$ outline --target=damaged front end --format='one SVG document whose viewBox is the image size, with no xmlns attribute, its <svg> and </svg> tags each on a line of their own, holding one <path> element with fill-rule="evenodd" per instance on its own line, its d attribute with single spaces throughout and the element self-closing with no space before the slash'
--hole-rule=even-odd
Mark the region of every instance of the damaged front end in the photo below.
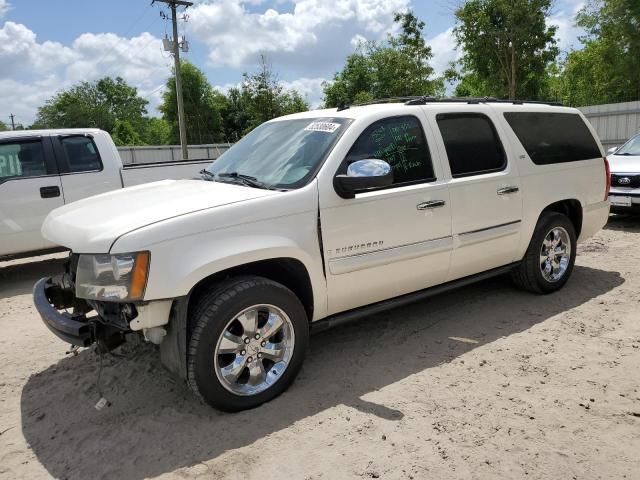
<svg viewBox="0 0 640 480">
<path fill-rule="evenodd" d="M 76 297 L 75 281 L 79 255 L 72 254 L 65 266 L 65 272 L 61 275 L 40 279 L 34 287 L 33 297 L 36 308 L 46 326 L 58 337 L 69 344 L 81 347 L 87 347 L 96 342 L 102 351 L 110 351 L 124 342 L 126 333 L 131 332 L 130 323 L 139 315 L 136 306 L 132 303 L 123 303 L 81 299 Z"/>
</svg>

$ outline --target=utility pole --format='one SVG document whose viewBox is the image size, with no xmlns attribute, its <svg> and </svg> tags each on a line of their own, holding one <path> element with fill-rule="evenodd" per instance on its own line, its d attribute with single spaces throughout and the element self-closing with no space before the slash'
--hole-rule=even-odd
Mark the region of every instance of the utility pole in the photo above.
<svg viewBox="0 0 640 480">
<path fill-rule="evenodd" d="M 180 50 L 181 46 L 178 38 L 177 19 L 177 13 L 176 11 L 178 6 L 183 6 L 187 8 L 194 4 L 191 2 L 180 0 L 153 0 L 159 2 L 169 4 L 171 11 L 173 33 L 173 37 L 171 43 L 171 47 L 173 52 L 175 65 L 175 78 L 178 114 L 179 132 L 183 159 L 188 159 L 188 153 L 184 113 L 180 61 Z M 182 48 L 186 48 L 186 42 L 183 42 Z"/>
<path fill-rule="evenodd" d="M 10 114 L 10 115 L 12 130 L 15 131 L 15 118 L 14 114 Z"/>
</svg>

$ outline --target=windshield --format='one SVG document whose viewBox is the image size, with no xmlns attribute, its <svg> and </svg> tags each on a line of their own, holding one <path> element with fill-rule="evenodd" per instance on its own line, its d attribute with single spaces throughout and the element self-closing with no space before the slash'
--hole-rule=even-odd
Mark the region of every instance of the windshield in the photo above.
<svg viewBox="0 0 640 480">
<path fill-rule="evenodd" d="M 324 117 L 284 120 L 266 123 L 259 126 L 234 145 L 205 170 L 221 181 L 243 177 L 244 176 L 271 188 L 293 189 L 305 185 L 316 172 L 337 140 L 347 127 L 351 120 L 343 118 L 328 118 Z"/>
<path fill-rule="evenodd" d="M 613 154 L 618 155 L 640 156 L 640 133 L 632 138 L 628 141 Z"/>
</svg>

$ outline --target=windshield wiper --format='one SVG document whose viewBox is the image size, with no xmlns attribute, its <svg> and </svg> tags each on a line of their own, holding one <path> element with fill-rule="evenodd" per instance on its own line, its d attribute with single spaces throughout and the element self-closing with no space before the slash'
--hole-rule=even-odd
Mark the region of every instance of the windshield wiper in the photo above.
<svg viewBox="0 0 640 480">
<path fill-rule="evenodd" d="M 210 181 L 215 181 L 215 174 L 205 169 L 204 169 L 199 172 L 202 176 L 203 179 L 206 179 Z"/>
<path fill-rule="evenodd" d="M 259 181 L 254 177 L 236 172 L 224 172 L 217 174 L 218 178 L 227 178 L 235 180 L 245 185 L 257 188 L 266 189 L 272 189 L 272 187 L 264 183 Z"/>
<path fill-rule="evenodd" d="M 626 153 L 614 153 L 614 155 L 621 156 L 635 156 L 634 154 L 625 152 Z"/>
</svg>

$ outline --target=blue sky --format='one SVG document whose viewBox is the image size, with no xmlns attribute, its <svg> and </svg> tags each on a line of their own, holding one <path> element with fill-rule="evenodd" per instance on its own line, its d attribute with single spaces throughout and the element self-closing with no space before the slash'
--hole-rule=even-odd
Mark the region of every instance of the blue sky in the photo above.
<svg viewBox="0 0 640 480">
<path fill-rule="evenodd" d="M 410 8 L 426 23 L 425 35 L 433 49 L 435 70 L 441 72 L 458 54 L 451 32 L 454 22 L 454 0 L 200 0 L 187 10 L 188 22 L 181 22 L 180 31 L 187 36 L 191 50 L 184 56 L 204 71 L 213 85 L 223 90 L 240 82 L 242 72 L 254 70 L 260 53 L 265 53 L 285 86 L 299 89 L 314 106 L 322 101 L 322 81 L 331 78 L 360 39 L 382 39 L 393 28 L 392 15 L 394 11 Z M 162 50 L 161 40 L 171 30 L 170 23 L 159 16 L 163 4 L 150 5 L 150 0 L 0 0 L 0 102 L 0 119 L 6 123 L 13 112 L 21 123 L 32 123 L 38 107 L 59 90 L 79 81 L 121 75 L 150 101 L 150 111 L 153 115 L 172 64 L 172 58 Z M 575 13 L 582 5 L 581 0 L 557 0 L 549 22 L 559 26 L 558 39 L 562 50 L 580 46 L 576 39 L 579 32 L 572 26 Z"/>
</svg>

